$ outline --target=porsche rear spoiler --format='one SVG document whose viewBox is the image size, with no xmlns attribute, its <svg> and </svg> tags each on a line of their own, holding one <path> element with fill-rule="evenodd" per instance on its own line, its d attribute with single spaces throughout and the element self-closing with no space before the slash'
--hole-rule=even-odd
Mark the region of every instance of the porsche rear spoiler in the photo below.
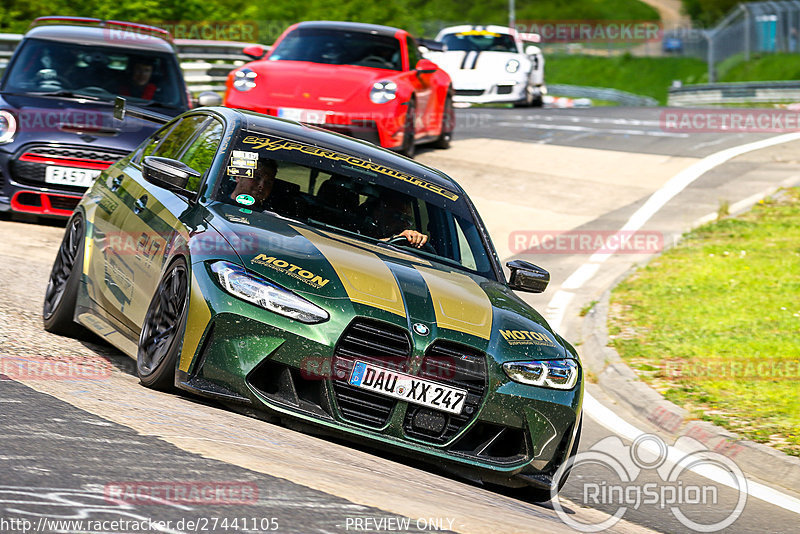
<svg viewBox="0 0 800 534">
<path fill-rule="evenodd" d="M 420 38 L 418 41 L 418 45 L 422 46 L 426 48 L 430 51 L 443 52 L 444 50 L 444 43 L 430 39 Z"/>
<path fill-rule="evenodd" d="M 124 120 L 126 116 L 129 116 L 146 120 L 159 124 L 165 124 L 170 121 L 173 117 L 165 115 L 142 108 L 134 106 L 128 106 L 125 98 L 117 96 L 114 102 L 114 118 L 118 120 Z"/>
</svg>

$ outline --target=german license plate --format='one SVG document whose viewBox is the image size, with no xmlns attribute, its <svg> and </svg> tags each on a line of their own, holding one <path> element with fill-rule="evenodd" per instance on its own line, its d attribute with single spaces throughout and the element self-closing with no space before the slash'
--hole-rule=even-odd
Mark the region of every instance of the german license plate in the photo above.
<svg viewBox="0 0 800 534">
<path fill-rule="evenodd" d="M 321 110 L 311 110 L 295 108 L 278 108 L 278 117 L 284 118 L 290 120 L 312 124 L 326 124 L 326 112 Z"/>
<path fill-rule="evenodd" d="M 466 390 L 452 387 L 432 381 L 380 367 L 360 361 L 356 361 L 348 382 L 351 385 L 411 403 L 421 405 L 455 414 L 461 413 L 467 394 Z"/>
<path fill-rule="evenodd" d="M 45 170 L 45 182 L 53 184 L 87 187 L 91 186 L 94 180 L 102 171 L 98 170 L 91 170 L 68 167 L 52 166 L 48 166 Z"/>
</svg>

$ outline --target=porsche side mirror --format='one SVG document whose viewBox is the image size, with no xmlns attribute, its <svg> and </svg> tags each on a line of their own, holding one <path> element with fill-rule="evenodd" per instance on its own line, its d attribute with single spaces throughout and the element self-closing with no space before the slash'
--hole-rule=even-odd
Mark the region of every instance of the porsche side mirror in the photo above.
<svg viewBox="0 0 800 534">
<path fill-rule="evenodd" d="M 529 56 L 533 56 L 541 53 L 541 51 L 538 46 L 531 45 L 529 45 L 525 47 L 525 54 Z"/>
<path fill-rule="evenodd" d="M 143 164 L 143 176 L 148 182 L 176 193 L 182 196 L 191 198 L 195 195 L 194 191 L 197 191 L 202 174 L 181 162 L 173 159 L 153 156 L 145 156 Z"/>
<path fill-rule="evenodd" d="M 538 266 L 528 262 L 520 260 L 513 260 L 506 264 L 511 271 L 509 286 L 511 289 L 533 293 L 543 293 L 547 287 L 550 280 L 549 272 Z"/>
<path fill-rule="evenodd" d="M 418 61 L 415 69 L 418 73 L 423 74 L 433 74 L 438 70 L 438 66 L 433 61 L 423 58 Z"/>
<path fill-rule="evenodd" d="M 242 51 L 243 54 L 255 60 L 263 58 L 267 51 L 265 48 L 260 45 L 252 45 L 245 47 Z"/>
<path fill-rule="evenodd" d="M 203 91 L 193 99 L 195 105 L 194 107 L 214 106 L 218 106 L 222 105 L 222 98 L 216 93 L 212 91 Z"/>
</svg>

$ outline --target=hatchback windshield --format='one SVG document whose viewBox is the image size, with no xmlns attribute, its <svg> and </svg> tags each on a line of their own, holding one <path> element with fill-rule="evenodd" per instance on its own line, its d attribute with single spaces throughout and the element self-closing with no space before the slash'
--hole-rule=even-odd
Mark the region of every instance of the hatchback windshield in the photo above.
<svg viewBox="0 0 800 534">
<path fill-rule="evenodd" d="M 11 66 L 2 90 L 8 92 L 76 94 L 111 100 L 119 94 L 141 105 L 158 105 L 171 108 L 185 107 L 180 73 L 174 60 L 170 54 L 114 47 L 92 46 L 30 38 L 24 41 L 19 55 Z"/>
<path fill-rule="evenodd" d="M 516 43 L 511 35 L 485 31 L 472 31 L 445 35 L 442 39 L 443 43 L 449 51 L 482 51 L 517 52 Z"/>
<path fill-rule="evenodd" d="M 339 65 L 352 65 L 393 70 L 402 70 L 400 43 L 395 37 L 354 31 L 312 28 L 298 28 L 287 35 L 278 45 L 268 58 L 272 60 L 287 60 Z"/>
<path fill-rule="evenodd" d="M 486 248 L 467 202 L 461 193 L 449 189 L 439 181 L 413 175 L 356 157 L 269 136 L 244 133 L 225 167 L 226 171 L 217 188 L 216 200 L 250 211 L 276 214 L 348 237 L 390 248 L 395 247 L 427 259 L 432 259 L 491 278 L 495 278 Z M 407 231 L 417 232 L 427 236 L 427 242 L 420 248 L 413 247 L 407 239 L 400 235 Z"/>
</svg>

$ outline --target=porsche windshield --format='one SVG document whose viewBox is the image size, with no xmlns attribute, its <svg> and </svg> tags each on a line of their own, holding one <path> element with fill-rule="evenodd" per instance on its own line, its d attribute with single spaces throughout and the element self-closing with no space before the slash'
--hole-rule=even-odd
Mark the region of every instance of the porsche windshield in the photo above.
<svg viewBox="0 0 800 534">
<path fill-rule="evenodd" d="M 415 176 L 366 160 L 287 140 L 244 132 L 232 152 L 216 190 L 216 200 L 235 206 L 246 213 L 253 212 L 272 213 L 360 240 L 390 248 L 395 247 L 427 259 L 434 259 L 496 280 L 487 250 L 469 206 L 461 192 L 451 190 L 433 177 Z M 413 233 L 425 235 L 428 241 L 417 249 L 404 235 Z"/>
<path fill-rule="evenodd" d="M 491 51 L 508 52 L 517 53 L 516 43 L 511 35 L 485 31 L 470 31 L 466 32 L 445 35 L 442 39 L 442 42 L 448 51 Z"/>
<path fill-rule="evenodd" d="M 185 107 L 180 81 L 181 76 L 176 63 L 169 54 L 116 47 L 88 46 L 80 44 L 29 38 L 25 40 L 19 54 L 10 67 L 2 90 L 6 92 L 35 93 L 62 95 L 84 95 L 112 101 L 118 95 L 123 96 L 140 105 L 149 104 L 172 108 Z"/>
<path fill-rule="evenodd" d="M 297 28 L 286 36 L 269 56 L 270 61 L 282 60 L 301 61 L 337 65 L 351 65 L 392 70 L 402 70 L 400 43 L 395 37 L 341 29 Z"/>
</svg>

